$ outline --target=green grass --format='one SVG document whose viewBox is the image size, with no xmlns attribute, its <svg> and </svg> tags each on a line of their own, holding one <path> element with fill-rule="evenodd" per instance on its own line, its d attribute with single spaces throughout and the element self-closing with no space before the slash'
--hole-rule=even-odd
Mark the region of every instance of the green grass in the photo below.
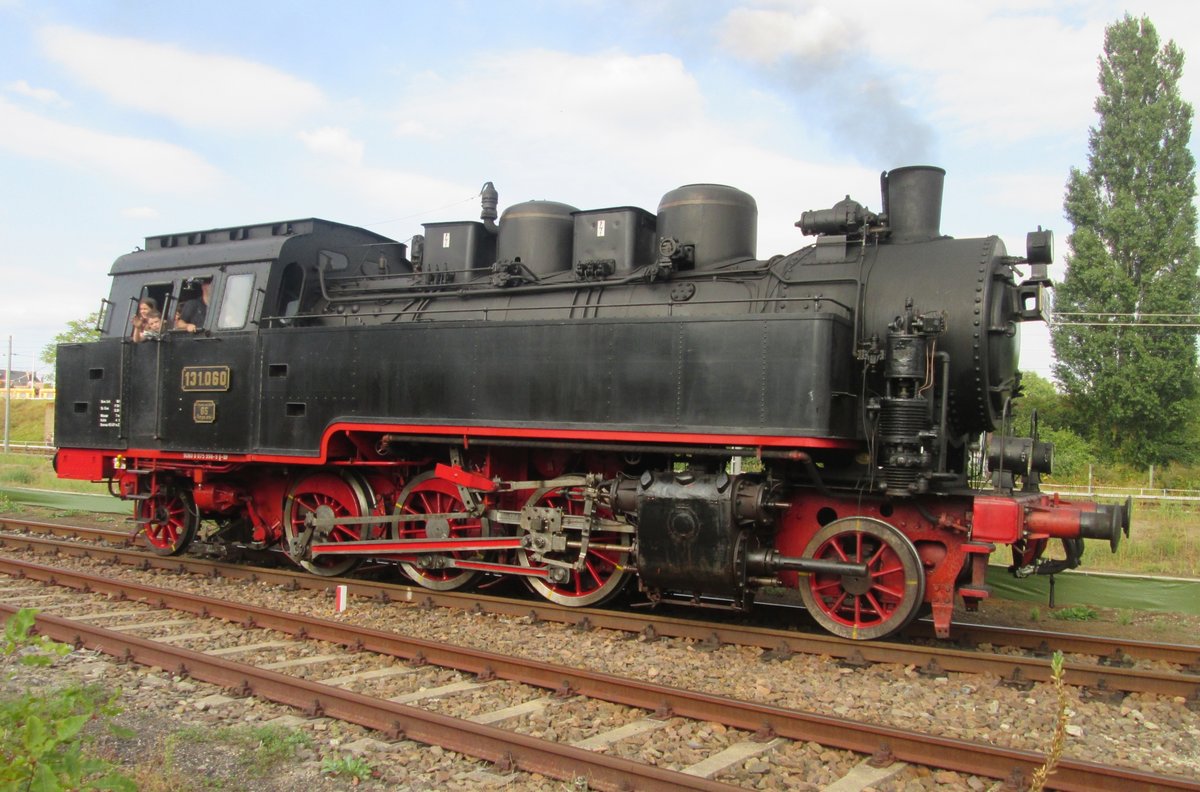
<svg viewBox="0 0 1200 792">
<path fill-rule="evenodd" d="M 298 750 L 312 747 L 312 740 L 305 732 L 268 725 L 256 727 L 247 726 L 212 728 L 204 727 L 189 727 L 173 734 L 168 743 L 206 744 L 219 743 L 228 748 L 235 747 L 239 762 L 251 777 L 264 777 L 277 765 L 293 758 Z"/>
<path fill-rule="evenodd" d="M 234 726 L 217 728 L 194 726 L 184 727 L 160 737 L 157 746 L 147 760 L 136 767 L 134 774 L 140 792 L 204 792 L 208 790 L 242 790 L 255 788 L 255 780 L 268 778 L 281 767 L 295 760 L 299 751 L 313 748 L 312 739 L 302 731 L 266 725 L 262 726 Z M 222 759 L 213 763 L 214 769 L 208 775 L 194 773 L 197 758 L 218 753 Z"/>
<path fill-rule="evenodd" d="M 34 482 L 36 475 L 33 469 L 22 466 L 13 466 L 0 471 L 0 482 L 14 486 L 23 487 L 30 487 Z"/>
<path fill-rule="evenodd" d="M 1155 466 L 1152 485 L 1157 489 L 1200 489 L 1200 465 L 1173 464 L 1164 466 Z M 1095 466 L 1094 471 L 1094 485 L 1099 486 L 1107 486 L 1131 488 L 1145 488 L 1151 485 L 1150 470 L 1139 470 L 1122 465 L 1111 466 Z M 1080 481 L 1070 482 L 1082 484 L 1086 483 L 1086 471 L 1080 475 Z"/>
<path fill-rule="evenodd" d="M 13 398 L 9 418 L 9 441 L 15 443 L 45 444 L 47 440 L 47 428 L 52 429 L 54 402 L 42 400 Z M 0 411 L 2 411 L 5 400 L 0 388 Z M 0 412 L 0 421 L 4 420 Z"/>
<path fill-rule="evenodd" d="M 1123 537 L 1117 552 L 1113 554 L 1105 543 L 1092 541 L 1085 543 L 1083 569 L 1131 572 L 1187 577 L 1200 577 L 1200 508 L 1177 503 L 1135 504 L 1129 539 Z"/>
<path fill-rule="evenodd" d="M 0 453 L 0 488 L 14 487 L 19 488 L 45 489 L 96 494 L 108 494 L 107 484 L 65 479 L 59 479 L 53 470 L 51 457 L 46 456 L 14 453 L 6 454 Z"/>
</svg>

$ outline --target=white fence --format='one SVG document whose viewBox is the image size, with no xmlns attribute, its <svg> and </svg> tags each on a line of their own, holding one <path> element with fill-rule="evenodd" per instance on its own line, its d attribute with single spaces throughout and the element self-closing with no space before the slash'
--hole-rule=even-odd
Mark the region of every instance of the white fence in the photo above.
<svg viewBox="0 0 1200 792">
<path fill-rule="evenodd" d="M 24 442 L 19 443 L 11 441 L 8 445 L 8 451 L 11 453 L 21 453 L 50 456 L 56 450 L 54 446 Z"/>
<path fill-rule="evenodd" d="M 1108 500 L 1123 500 L 1130 496 L 1134 501 L 1200 503 L 1200 490 L 1159 488 L 1145 487 L 1141 488 L 1056 484 L 1042 484 L 1043 491 L 1057 493 L 1066 497 L 1083 496 Z"/>
</svg>

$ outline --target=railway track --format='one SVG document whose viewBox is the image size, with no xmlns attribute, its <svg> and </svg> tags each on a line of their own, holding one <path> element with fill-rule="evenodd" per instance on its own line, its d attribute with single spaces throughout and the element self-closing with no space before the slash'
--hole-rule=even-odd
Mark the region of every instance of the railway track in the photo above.
<svg viewBox="0 0 1200 792">
<path fill-rule="evenodd" d="M 6 558 L 0 568 L 11 580 L 0 593 L 0 610 L 11 612 L 32 599 L 48 611 L 39 617 L 39 631 L 51 637 L 292 706 L 313 714 L 339 718 L 378 730 L 389 740 L 404 736 L 497 763 L 500 772 L 518 769 L 566 778 L 586 777 L 593 788 L 696 789 L 730 788 L 710 777 L 758 753 L 787 750 L 787 743 L 813 742 L 876 757 L 876 763 L 908 762 L 1001 778 L 1025 776 L 1043 762 L 1038 754 L 863 723 L 686 690 L 401 635 L 319 618 Z M 551 742 L 489 724 L 547 704 L 545 690 L 567 699 L 583 695 L 638 709 L 619 729 L 571 745 Z M 745 732 L 746 739 L 727 745 L 687 767 L 669 770 L 594 751 L 657 729 L 662 721 L 685 717 Z M 1057 789 L 1194 789 L 1195 781 L 1064 758 L 1053 779 Z M 505 692 L 503 701 L 520 701 L 468 721 L 411 705 L 498 683 L 496 679 L 536 689 Z M 347 690 L 344 683 L 410 675 L 414 666 L 452 668 L 470 678 L 391 698 Z M 236 662 L 229 657 L 273 642 L 281 633 L 307 645 L 288 652 L 300 655 L 269 667 Z M 286 668 L 310 671 L 347 654 L 329 648 L 351 647 L 361 670 L 365 652 L 375 655 L 374 668 L 328 679 L 328 671 L 317 670 L 318 681 L 281 672 Z M 113 601 L 144 602 L 151 622 L 135 622 L 126 631 L 114 624 Z M 162 607 L 187 613 L 185 619 L 154 612 Z M 149 629 L 166 633 L 156 641 L 139 636 Z M 239 641 L 222 647 L 221 635 L 239 634 Z M 244 633 L 264 630 L 261 639 Z M 185 645 L 205 645 L 203 652 Z"/>
<path fill-rule="evenodd" d="M 926 677 L 939 677 L 951 672 L 994 674 L 1019 689 L 1050 680 L 1049 656 L 1056 650 L 1065 653 L 1068 683 L 1081 688 L 1087 696 L 1117 701 L 1126 693 L 1138 692 L 1183 698 L 1200 709 L 1200 645 L 1160 644 L 1091 636 L 976 625 L 957 625 L 954 644 L 927 640 L 928 626 L 914 628 L 915 642 L 853 642 L 833 636 L 736 623 L 714 623 L 650 613 L 561 607 L 541 600 L 516 600 L 473 592 L 436 592 L 412 586 L 358 579 L 332 580 L 290 570 L 243 566 L 190 557 L 163 557 L 131 548 L 117 548 L 43 538 L 37 535 L 0 534 L 0 547 L 25 547 L 38 552 L 88 556 L 140 567 L 184 571 L 200 575 L 255 579 L 289 587 L 324 590 L 343 583 L 352 597 L 383 601 L 418 602 L 433 606 L 564 623 L 587 629 L 612 629 L 645 636 L 693 640 L 711 648 L 727 644 L 761 648 L 777 659 L 796 654 L 829 656 L 861 670 L 876 664 L 898 664 L 917 668 Z M 127 545 L 129 534 L 41 522 L 4 521 L 28 531 Z M 784 620 L 799 621 L 795 614 Z"/>
</svg>

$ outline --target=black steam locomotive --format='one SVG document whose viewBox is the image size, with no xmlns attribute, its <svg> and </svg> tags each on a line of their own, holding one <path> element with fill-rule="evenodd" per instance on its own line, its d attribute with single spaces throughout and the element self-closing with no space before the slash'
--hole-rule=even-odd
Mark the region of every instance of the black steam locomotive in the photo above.
<svg viewBox="0 0 1200 792">
<path fill-rule="evenodd" d="M 606 601 L 633 581 L 647 600 L 747 609 L 763 586 L 796 587 L 816 620 L 835 634 L 864 640 L 891 634 L 929 605 L 939 634 L 947 635 L 956 594 L 971 608 L 988 596 L 985 567 L 997 544 L 1011 545 L 1016 575 L 1049 572 L 1078 564 L 1083 537 L 1117 542 L 1129 523 L 1129 507 L 1064 501 L 1039 491 L 1039 477 L 1050 471 L 1052 448 L 1038 439 L 1008 436 L 1004 418 L 1018 389 L 1018 324 L 1040 318 L 1051 234 L 1031 232 L 1025 259 L 1010 257 L 997 237 L 957 240 L 939 233 L 943 170 L 912 166 L 883 174 L 880 214 L 847 198 L 828 209 L 804 213 L 797 225 L 817 242 L 790 255 L 756 259 L 756 201 L 732 187 L 697 183 L 666 193 L 655 215 L 633 206 L 586 210 L 544 200 L 510 206 L 497 221 L 497 192 L 485 184 L 481 221 L 429 223 L 409 246 L 359 228 L 313 219 L 158 236 L 114 263 L 100 341 L 58 348 L 57 469 L 61 477 L 109 481 L 159 553 L 180 553 L 195 540 L 209 549 L 273 546 L 316 575 L 343 575 L 364 558 L 391 560 L 420 586 L 449 591 L 489 576 L 516 576 L 554 602 L 581 607 Z M 143 334 L 137 315 L 142 301 L 162 312 L 163 332 Z M 1054 538 L 1062 539 L 1065 559 L 1042 557 Z"/>
</svg>

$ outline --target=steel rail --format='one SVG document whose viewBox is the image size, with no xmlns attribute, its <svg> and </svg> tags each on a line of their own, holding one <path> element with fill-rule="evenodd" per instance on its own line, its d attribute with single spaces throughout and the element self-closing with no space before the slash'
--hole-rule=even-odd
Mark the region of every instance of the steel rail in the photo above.
<svg viewBox="0 0 1200 792">
<path fill-rule="evenodd" d="M 594 626 L 638 632 L 650 625 L 659 635 L 710 640 L 773 649 L 796 638 L 824 643 L 828 646 L 889 647 L 897 644 L 876 641 L 865 644 L 822 634 L 799 636 L 790 631 L 732 625 L 719 626 L 646 614 L 630 616 L 610 611 L 558 606 L 538 601 L 532 605 L 543 619 L 576 623 L 586 617 Z M 1200 668 L 1200 645 L 1163 644 L 1066 633 L 1051 633 L 1026 629 L 955 622 L 956 646 L 995 643 L 1021 648 L 1047 656 L 1054 650 L 1105 657 L 1123 654 L 1134 659 L 1144 659 Z M 53 542 L 23 535 L 0 534 L 0 542 L 19 543 L 34 549 L 42 547 L 69 553 L 109 552 L 121 562 L 175 569 L 200 568 L 207 574 L 223 574 L 232 578 L 278 578 L 289 586 L 328 590 L 332 578 L 316 577 L 301 572 L 255 568 L 240 568 L 194 557 L 157 556 L 140 552 Z M 356 595 L 410 601 L 417 599 L 450 608 L 473 609 L 481 606 L 499 613 L 526 615 L 532 603 L 474 593 L 440 592 L 405 585 L 341 579 Z M 127 545 L 136 544 L 126 532 L 0 517 L 0 525 L 17 525 L 53 535 L 87 536 Z M 919 622 L 905 633 L 932 639 L 932 628 Z M 854 653 L 823 647 L 816 651 L 848 657 Z M 762 607 L 800 608 L 762 603 Z M 789 646 L 790 651 L 806 651 L 803 646 Z M 888 661 L 870 657 L 871 663 Z"/>
<path fill-rule="evenodd" d="M 1194 673 L 1200 682 L 1200 645 L 1155 643 L 1141 640 L 1125 639 L 1061 632 L 1052 632 L 1016 627 L 977 624 L 969 622 L 955 622 L 952 642 L 961 646 L 975 646 L 981 644 L 996 644 L 1023 649 L 1048 657 L 1055 650 L 1068 654 L 1073 653 L 1100 657 L 1104 661 L 1130 659 L 1142 659 L 1169 663 L 1195 669 Z M 932 639 L 934 635 L 932 623 L 918 623 L 905 631 L 905 635 L 915 635 Z"/>
<path fill-rule="evenodd" d="M 658 713 L 718 722 L 735 728 L 823 744 L 867 754 L 886 751 L 902 761 L 1001 778 L 1033 772 L 1045 759 L 1037 753 L 918 733 L 905 730 L 661 686 L 620 677 L 425 640 L 302 615 L 282 613 L 263 608 L 13 560 L 0 558 L 0 573 L 98 593 L 120 594 L 149 603 L 313 639 L 456 669 L 489 678 L 499 677 L 537 686 L 652 710 Z M 1052 781 L 1056 788 L 1071 790 L 1196 789 L 1195 780 L 1067 758 L 1058 763 Z M 313 701 L 329 712 L 318 695 Z M 75 641 L 72 635 L 58 640 Z"/>
<path fill-rule="evenodd" d="M 182 557 L 155 555 L 133 550 L 99 547 L 11 534 L 0 534 L 0 546 L 15 544 L 69 554 L 105 558 L 142 567 L 197 572 L 208 576 L 276 582 L 287 587 L 329 591 L 337 584 L 346 585 L 351 595 L 384 601 L 414 602 L 464 610 L 481 610 L 512 616 L 533 616 L 541 620 L 700 641 L 710 645 L 730 644 L 759 647 L 780 654 L 821 654 L 858 663 L 894 663 L 916 666 L 935 676 L 953 672 L 990 673 L 1018 684 L 1051 681 L 1051 670 L 1045 658 L 1054 651 L 1087 654 L 1100 658 L 1102 665 L 1070 661 L 1065 664 L 1068 684 L 1108 697 L 1115 691 L 1145 692 L 1200 700 L 1200 673 L 1189 671 L 1200 667 L 1200 647 L 1120 641 L 1109 638 L 968 625 L 963 625 L 962 636 L 970 642 L 1018 646 L 1041 656 L 1028 657 L 1005 655 L 941 645 L 926 646 L 884 641 L 853 641 L 822 633 L 807 633 L 736 624 L 721 624 L 649 614 L 561 606 L 539 600 L 525 601 L 476 593 L 438 592 L 418 587 L 353 579 L 320 577 L 289 570 L 275 570 Z M 1179 673 L 1126 668 L 1121 665 L 1133 657 L 1173 663 L 1190 670 Z"/>
<path fill-rule="evenodd" d="M 53 536 L 69 536 L 84 537 L 128 545 L 140 544 L 144 546 L 146 544 L 140 529 L 136 531 L 116 531 L 109 529 L 86 526 L 80 526 L 10 517 L 0 517 L 0 525 L 27 529 L 49 534 Z"/>
<path fill-rule="evenodd" d="M 669 792 L 681 789 L 727 792 L 738 787 L 626 759 L 527 736 L 505 729 L 476 723 L 280 673 L 52 615 L 39 613 L 35 622 L 39 633 L 55 640 L 99 651 L 127 661 L 159 668 L 224 687 L 239 695 L 259 697 L 298 709 L 313 717 L 330 717 L 380 731 L 392 740 L 410 739 L 510 767 L 562 779 L 586 778 L 589 788 L 620 790 L 632 788 Z M 14 614 L 18 608 L 0 602 L 0 613 Z"/>
</svg>

